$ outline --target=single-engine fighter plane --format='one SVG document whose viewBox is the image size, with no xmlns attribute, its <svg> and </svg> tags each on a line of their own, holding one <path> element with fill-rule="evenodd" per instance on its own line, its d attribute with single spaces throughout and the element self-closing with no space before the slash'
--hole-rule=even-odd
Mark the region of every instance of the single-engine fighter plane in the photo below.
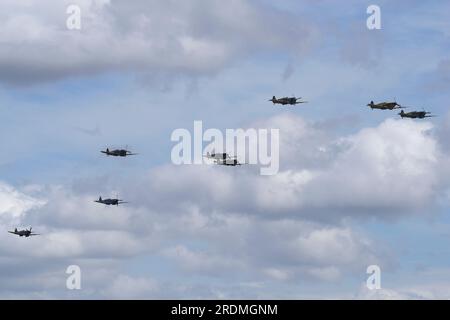
<svg viewBox="0 0 450 320">
<path fill-rule="evenodd" d="M 210 154 L 208 151 L 206 157 L 209 159 L 213 159 L 215 164 L 229 166 L 234 166 L 243 165 L 237 161 L 236 156 L 230 156 L 229 154 L 225 153 L 214 153 Z"/>
<path fill-rule="evenodd" d="M 243 164 L 239 163 L 237 159 L 220 159 L 215 161 L 215 164 L 219 165 L 230 166 L 239 166 Z"/>
<path fill-rule="evenodd" d="M 272 104 L 290 105 L 294 105 L 303 103 L 307 103 L 307 101 L 299 101 L 303 98 L 299 97 L 300 98 L 292 97 L 287 97 L 279 98 L 277 99 L 274 95 L 273 98 L 268 101 L 270 101 L 274 103 Z"/>
<path fill-rule="evenodd" d="M 405 113 L 402 109 L 401 112 L 398 114 L 403 118 L 410 118 L 414 119 L 417 118 L 421 119 L 429 117 L 435 117 L 435 115 L 431 115 L 431 112 L 421 111 L 414 111 Z"/>
<path fill-rule="evenodd" d="M 226 153 L 218 153 L 212 152 L 214 153 L 207 152 L 207 154 L 203 157 L 206 157 L 208 159 L 218 160 L 222 160 L 231 159 L 232 157 Z"/>
<path fill-rule="evenodd" d="M 117 198 L 109 199 L 111 198 L 106 199 L 102 199 L 101 195 L 99 198 L 100 199 L 93 201 L 95 202 L 107 205 L 114 205 L 118 206 L 120 204 L 127 203 L 129 202 L 126 202 Z"/>
<path fill-rule="evenodd" d="M 407 108 L 402 106 L 396 102 L 383 102 L 375 104 L 372 100 L 367 106 L 371 107 L 372 111 L 374 109 L 389 110 Z"/>
<path fill-rule="evenodd" d="M 131 151 L 124 149 L 119 149 L 109 150 L 109 148 L 105 149 L 107 150 L 103 150 L 99 152 L 106 154 L 107 156 L 124 157 L 133 155 L 137 155 L 137 153 L 132 153 Z"/>
<path fill-rule="evenodd" d="M 30 229 L 18 230 L 16 227 L 14 231 L 8 231 L 9 233 L 17 235 L 21 237 L 28 237 L 32 236 L 41 235 L 32 232 L 32 228 L 30 226 Z"/>
</svg>

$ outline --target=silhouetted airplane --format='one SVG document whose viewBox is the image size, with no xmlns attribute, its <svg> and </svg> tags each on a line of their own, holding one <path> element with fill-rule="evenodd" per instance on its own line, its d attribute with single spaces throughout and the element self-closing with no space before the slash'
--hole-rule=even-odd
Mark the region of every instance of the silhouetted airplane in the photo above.
<svg viewBox="0 0 450 320">
<path fill-rule="evenodd" d="M 7 231 L 10 233 L 17 235 L 21 237 L 25 236 L 26 237 L 34 236 L 39 234 L 34 233 L 33 234 L 32 229 L 31 226 L 29 230 L 26 229 L 22 230 L 18 230 L 16 227 L 14 231 Z"/>
<path fill-rule="evenodd" d="M 383 102 L 375 104 L 373 101 L 366 105 L 372 108 L 371 109 L 391 110 L 396 109 L 398 109 L 407 108 L 402 106 L 396 102 Z"/>
<path fill-rule="evenodd" d="M 102 199 L 101 195 L 99 198 L 99 199 L 94 201 L 94 202 L 101 203 L 107 205 L 114 205 L 118 206 L 120 204 L 127 203 L 129 202 L 126 202 L 117 198 L 115 198 L 109 199 L 111 198 L 106 199 Z"/>
<path fill-rule="evenodd" d="M 435 115 L 431 115 L 431 112 L 421 111 L 414 111 L 406 113 L 402 110 L 401 111 L 399 114 L 402 118 L 410 118 L 414 119 L 417 118 L 421 119 L 429 117 L 435 117 Z"/>
<path fill-rule="evenodd" d="M 101 153 L 103 153 L 107 155 L 108 156 L 115 156 L 124 157 L 133 155 L 137 155 L 137 153 L 132 153 L 129 151 L 125 149 L 121 149 L 109 150 L 109 148 L 107 148 L 104 152 L 102 149 Z"/>
<path fill-rule="evenodd" d="M 294 105 L 302 103 L 307 103 L 307 101 L 298 101 L 302 98 L 300 96 L 299 98 L 293 97 L 285 97 L 277 99 L 274 95 L 273 98 L 268 101 L 270 101 L 274 103 L 272 104 L 290 105 Z"/>
</svg>

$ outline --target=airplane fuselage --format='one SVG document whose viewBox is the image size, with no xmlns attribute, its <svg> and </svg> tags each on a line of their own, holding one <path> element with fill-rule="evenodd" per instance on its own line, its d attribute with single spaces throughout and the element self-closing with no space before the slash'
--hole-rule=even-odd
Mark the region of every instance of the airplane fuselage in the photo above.
<svg viewBox="0 0 450 320">
<path fill-rule="evenodd" d="M 207 157 L 211 159 L 221 160 L 223 159 L 227 159 L 231 157 L 226 153 L 214 153 L 212 154 L 208 154 Z"/>
<path fill-rule="evenodd" d="M 101 152 L 104 153 L 109 156 L 127 157 L 125 156 L 129 155 L 129 153 L 127 150 L 106 150 Z"/>
<path fill-rule="evenodd" d="M 375 104 L 373 102 L 367 105 L 370 107 L 371 107 L 371 109 L 391 110 L 400 108 L 400 105 L 395 102 L 386 102 Z"/>
<path fill-rule="evenodd" d="M 412 111 L 414 112 L 402 113 L 399 114 L 402 118 L 407 117 L 405 118 L 410 118 L 414 119 L 417 118 L 422 119 L 429 116 L 427 116 L 428 112 L 422 111 Z"/>
<path fill-rule="evenodd" d="M 21 237 L 31 237 L 29 236 L 34 235 L 31 230 L 20 230 L 18 231 L 17 229 L 13 231 L 9 231 L 9 233 L 17 235 Z"/>
<path fill-rule="evenodd" d="M 225 160 L 221 160 L 215 163 L 219 164 L 217 165 L 231 166 L 235 166 L 242 165 L 235 159 L 227 159 Z"/>
<path fill-rule="evenodd" d="M 98 200 L 94 200 L 94 202 L 100 203 L 106 205 L 114 205 L 119 206 L 117 205 L 127 203 L 126 201 L 116 198 L 111 199 L 111 198 L 103 199 L 100 196 Z"/>
<path fill-rule="evenodd" d="M 103 200 L 98 200 L 95 202 L 101 203 L 107 205 L 117 205 L 119 204 L 119 200 L 117 199 L 101 199 Z"/>
<path fill-rule="evenodd" d="M 275 99 L 277 98 L 272 98 L 272 100 L 273 104 L 290 105 L 295 105 L 302 102 L 298 102 L 298 99 L 294 97 L 291 98 L 287 97 L 282 97 L 284 98 Z"/>
</svg>

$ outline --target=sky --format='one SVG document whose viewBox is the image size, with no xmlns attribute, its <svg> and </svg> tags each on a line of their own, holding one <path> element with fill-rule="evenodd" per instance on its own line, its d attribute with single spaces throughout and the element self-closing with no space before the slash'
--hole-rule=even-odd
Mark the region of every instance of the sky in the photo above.
<svg viewBox="0 0 450 320">
<path fill-rule="evenodd" d="M 0 244 L 0 299 L 450 299 L 450 112 L 450 3 L 446 1 L 313 1 L 187 0 L 183 1 L 105 0 L 3 0 L 0 4 Z M 280 129 L 280 169 L 276 175 L 261 176 L 258 165 L 227 167 L 208 165 L 174 165 L 171 159 L 171 133 L 180 127 L 192 132 L 195 120 L 203 121 L 203 128 L 231 129 L 244 128 Z M 371 110 L 366 103 L 394 100 L 412 110 L 427 110 L 438 116 L 421 120 L 400 119 L 396 111 Z M 301 96 L 309 103 L 283 108 L 266 101 L 273 96 Z M 367 6 L 374 4 L 381 8 L 381 30 L 367 29 Z M 68 290 L 66 269 L 73 264 L 81 269 L 81 290 Z M 381 289 L 367 289 L 367 266 L 381 267 Z M 77 5 L 81 10 L 81 29 L 67 29 L 68 5 Z M 102 155 L 99 150 L 126 147 L 140 155 L 119 159 Z M 93 203 L 101 194 L 104 198 L 117 196 L 130 202 L 116 208 Z M 24 239 L 6 231 L 31 227 L 42 235 Z"/>
</svg>

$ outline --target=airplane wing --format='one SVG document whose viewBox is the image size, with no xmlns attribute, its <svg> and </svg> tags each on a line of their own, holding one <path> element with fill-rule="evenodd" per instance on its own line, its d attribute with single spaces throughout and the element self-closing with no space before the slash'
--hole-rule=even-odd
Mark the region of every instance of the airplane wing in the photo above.
<svg viewBox="0 0 450 320">
<path fill-rule="evenodd" d="M 17 234 L 13 231 L 7 231 L 12 234 Z"/>
<path fill-rule="evenodd" d="M 42 234 L 38 234 L 34 233 L 29 235 L 30 236 L 35 236 L 40 235 Z"/>
<path fill-rule="evenodd" d="M 138 153 L 127 153 L 127 156 L 136 155 L 138 155 Z"/>
</svg>

